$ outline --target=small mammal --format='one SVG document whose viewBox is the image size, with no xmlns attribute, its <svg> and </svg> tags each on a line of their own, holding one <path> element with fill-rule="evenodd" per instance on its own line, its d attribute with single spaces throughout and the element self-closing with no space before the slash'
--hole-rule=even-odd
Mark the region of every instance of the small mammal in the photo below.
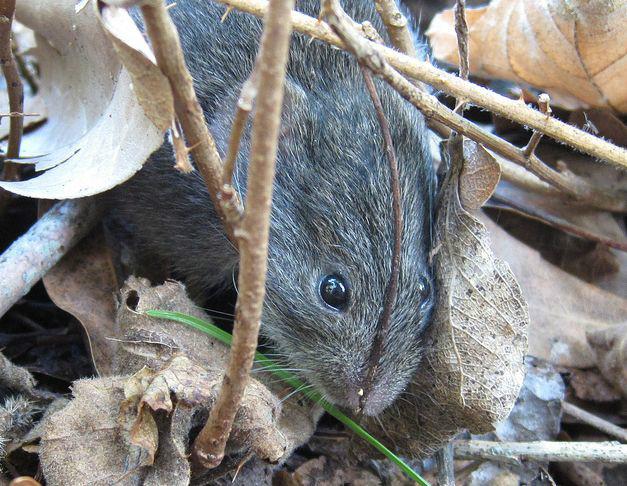
<svg viewBox="0 0 627 486">
<path fill-rule="evenodd" d="M 271 220 L 266 297 L 261 331 L 281 356 L 332 403 L 354 409 L 358 407 L 372 344 L 390 273 L 393 245 L 392 201 L 389 171 L 376 114 L 357 63 L 349 54 L 295 33 L 291 42 Z M 428 323 L 433 301 L 432 279 L 428 263 L 434 174 L 426 145 L 427 133 L 422 116 L 384 83 L 375 82 L 389 122 L 398 159 L 404 221 L 399 287 L 390 327 L 369 395 L 361 400 L 365 415 L 378 415 L 404 390 L 421 362 L 421 338 Z M 225 236 L 199 173 L 182 174 L 172 168 L 174 161 L 170 145 L 165 143 L 138 174 L 108 195 L 113 213 L 133 230 L 141 250 L 157 257 L 197 295 L 233 285 L 239 256 Z M 223 155 L 227 146 L 235 104 L 242 86 L 253 67 L 262 28 L 260 20 L 234 10 L 221 22 L 225 7 L 205 0 L 181 0 L 169 11 L 178 27 L 186 57 L 208 124 Z M 371 0 L 346 0 L 345 11 L 358 22 L 369 20 L 382 36 L 386 33 Z M 235 178 L 235 186 L 245 196 L 250 126 L 243 137 Z M 314 17 L 319 13 L 318 0 L 297 0 L 295 8 Z"/>
</svg>

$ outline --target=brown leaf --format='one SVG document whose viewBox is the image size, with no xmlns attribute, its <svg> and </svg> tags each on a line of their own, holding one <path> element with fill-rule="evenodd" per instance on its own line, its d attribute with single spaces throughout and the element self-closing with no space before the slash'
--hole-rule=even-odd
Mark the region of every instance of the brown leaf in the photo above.
<svg viewBox="0 0 627 486">
<path fill-rule="evenodd" d="M 470 69 L 472 74 L 483 77 L 505 79 L 533 86 L 549 93 L 553 104 L 570 109 L 581 107 L 605 107 L 621 112 L 627 112 L 627 86 L 624 82 L 627 71 L 627 30 L 626 25 L 627 5 L 623 2 L 599 2 L 555 0 L 495 0 L 485 7 L 466 11 L 469 30 Z M 459 63 L 453 10 L 446 10 L 433 18 L 427 33 L 437 59 L 453 64 Z"/>
<path fill-rule="evenodd" d="M 115 293 L 118 288 L 115 273 L 101 227 L 97 227 L 92 233 L 85 238 L 68 253 L 64 256 L 62 260 L 44 276 L 43 281 L 49 296 L 57 306 L 76 317 L 81 323 L 86 333 L 94 366 L 100 375 L 112 375 L 112 363 L 117 344 L 113 339 L 117 334 L 115 319 L 116 310 Z"/>
<path fill-rule="evenodd" d="M 584 370 L 573 368 L 568 370 L 569 378 L 569 385 L 573 390 L 576 397 L 581 400 L 600 403 L 609 402 L 614 402 L 620 400 L 620 395 L 600 374 L 598 370 L 594 369 Z"/>
<path fill-rule="evenodd" d="M 33 0 L 16 4 L 16 19 L 37 33 L 37 47 L 32 53 L 37 60 L 41 73 L 39 87 L 48 109 L 48 122 L 25 136 L 22 142 L 21 155 L 33 157 L 26 162 L 35 164 L 36 171 L 46 171 L 30 180 L 15 182 L 0 182 L 0 187 L 25 196 L 52 199 L 76 198 L 99 193 L 125 181 L 138 171 L 151 153 L 163 143 L 163 130 L 156 127 L 145 114 L 132 90 L 133 78 L 120 62 L 115 51 L 100 24 L 93 8 L 84 8 L 76 12 L 74 0 Z"/>
<path fill-rule="evenodd" d="M 620 390 L 624 397 L 627 397 L 627 324 L 608 327 L 604 329 L 594 330 L 587 331 L 587 338 L 589 343 L 595 351 L 596 355 L 597 365 L 606 379 L 612 383 Z M 627 314 L 623 314 L 624 318 Z"/>
<path fill-rule="evenodd" d="M 609 325 L 623 323 L 627 314 L 627 300 L 581 280 L 547 262 L 535 251 L 511 236 L 486 216 L 482 216 L 482 221 L 490 231 L 492 244 L 495 253 L 508 262 L 518 279 L 529 304 L 531 319 L 529 334 L 529 354 L 546 360 L 556 365 L 581 368 L 588 368 L 595 365 L 595 356 L 586 340 L 586 331 L 605 328 Z"/>
<path fill-rule="evenodd" d="M 147 116 L 159 130 L 164 131 L 172 126 L 174 118 L 174 106 L 173 95 L 168 80 L 158 67 L 153 53 L 128 13 L 125 9 L 114 7 L 98 2 L 93 2 L 97 11 L 100 21 L 113 45 L 122 63 L 130 74 L 133 81 L 133 89 L 139 103 Z"/>
<path fill-rule="evenodd" d="M 488 232 L 480 221 L 462 208 L 458 193 L 458 179 L 453 176 L 442 195 L 436 218 L 434 248 L 435 254 L 434 272 L 436 278 L 437 298 L 433 319 L 424 343 L 423 363 L 402 401 L 397 401 L 397 410 L 391 410 L 383 416 L 384 429 L 380 431 L 383 437 L 389 437 L 397 449 L 411 455 L 428 455 L 463 428 L 477 434 L 492 430 L 495 423 L 505 418 L 515 403 L 525 374 L 523 358 L 527 350 L 527 333 L 529 318 L 526 302 L 509 266 L 492 254 Z M 455 157 L 461 157 L 459 142 L 455 148 Z M 461 166 L 458 159 L 452 163 L 453 168 Z"/>
<path fill-rule="evenodd" d="M 500 166 L 493 156 L 488 152 L 479 144 L 469 139 L 464 139 L 463 143 L 464 163 L 460 177 L 459 188 L 460 200 L 463 208 L 469 211 L 479 209 L 490 197 L 499 183 L 501 171 Z"/>
</svg>

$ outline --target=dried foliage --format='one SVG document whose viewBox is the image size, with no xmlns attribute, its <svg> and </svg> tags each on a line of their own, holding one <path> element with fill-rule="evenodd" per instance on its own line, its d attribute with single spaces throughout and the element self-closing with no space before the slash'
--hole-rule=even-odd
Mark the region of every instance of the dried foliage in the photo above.
<svg viewBox="0 0 627 486">
<path fill-rule="evenodd" d="M 109 484 L 113 481 L 123 481 L 132 484 L 138 481 L 148 484 L 188 484 L 192 475 L 188 460 L 190 449 L 190 431 L 203 423 L 217 398 L 219 387 L 228 358 L 228 349 L 219 342 L 184 325 L 150 318 L 143 314 L 144 310 L 155 308 L 176 310 L 207 319 L 186 296 L 183 287 L 176 283 L 168 283 L 160 287 L 150 288 L 145 281 L 131 279 L 123 289 L 117 319 L 119 348 L 110 357 L 114 376 L 77 381 L 73 388 L 73 398 L 66 407 L 50 416 L 45 422 L 41 445 L 41 461 L 48 484 Z M 273 463 L 286 459 L 295 448 L 307 440 L 313 432 L 319 411 L 299 404 L 296 399 L 279 400 L 276 392 L 283 387 L 279 384 L 267 386 L 256 380 L 251 380 L 237 414 L 227 452 L 236 456 L 252 451 L 257 458 Z M 221 475 L 227 471 L 221 470 L 215 474 Z"/>
<path fill-rule="evenodd" d="M 25 161 L 35 164 L 36 171 L 46 171 L 37 177 L 22 182 L 0 182 L 0 186 L 12 192 L 31 197 L 57 199 L 81 197 L 99 193 L 113 187 L 127 179 L 140 169 L 147 157 L 163 143 L 163 130 L 155 126 L 142 109 L 132 88 L 134 79 L 123 66 L 92 8 L 84 8 L 75 13 L 75 1 L 50 2 L 43 0 L 35 0 L 27 2 L 17 2 L 16 19 L 37 32 L 37 47 L 31 51 L 38 61 L 41 74 L 39 89 L 46 102 L 48 122 L 23 138 L 21 156 L 30 158 Z"/>
<path fill-rule="evenodd" d="M 434 264 L 438 294 L 433 321 L 425 341 L 425 354 L 421 368 L 398 407 L 383 416 L 384 429 L 374 432 L 390 438 L 398 448 L 408 453 L 422 456 L 433 452 L 461 430 L 466 428 L 476 433 L 491 431 L 495 423 L 505 418 L 513 406 L 522 384 L 525 371 L 523 357 L 527 351 L 528 311 L 522 292 L 508 265 L 492 254 L 487 230 L 479 220 L 463 208 L 460 202 L 458 177 L 453 176 L 441 195 L 436 220 L 434 244 Z M 462 145 L 460 140 L 453 149 L 455 156 L 454 166 L 461 167 Z M 375 420 L 368 426 L 377 427 Z"/>
<path fill-rule="evenodd" d="M 547 91 L 555 104 L 571 109 L 582 107 L 606 107 L 623 113 L 627 112 L 627 89 L 624 81 L 627 70 L 627 58 L 624 47 L 627 40 L 627 31 L 625 27 L 626 4 L 620 1 L 600 2 L 556 0 L 493 0 L 489 6 L 466 11 L 470 32 L 470 72 L 478 76 L 511 80 Z M 453 8 L 435 16 L 427 32 L 437 59 L 454 64 L 458 63 L 458 51 L 454 29 L 454 12 Z"/>
</svg>

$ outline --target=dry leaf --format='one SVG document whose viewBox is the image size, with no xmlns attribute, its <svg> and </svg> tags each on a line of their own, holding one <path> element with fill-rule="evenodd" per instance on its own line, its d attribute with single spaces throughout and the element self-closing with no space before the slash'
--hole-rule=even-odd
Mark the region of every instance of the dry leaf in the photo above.
<svg viewBox="0 0 627 486">
<path fill-rule="evenodd" d="M 505 79 L 533 86 L 549 93 L 552 103 L 570 109 L 582 107 L 603 107 L 627 113 L 627 85 L 624 81 L 627 73 L 627 3 L 621 1 L 593 2 L 582 0 L 494 0 L 486 7 L 466 10 L 469 32 L 470 69 L 472 74 L 483 77 Z M 436 58 L 452 64 L 458 64 L 458 52 L 453 10 L 446 10 L 433 19 L 427 32 Z"/>
<path fill-rule="evenodd" d="M 609 212 L 576 204 L 572 199 L 560 194 L 545 194 L 532 191 L 506 180 L 502 180 L 493 195 L 493 201 L 486 203 L 487 207 L 509 210 L 542 222 L 568 233 L 615 248 L 627 251 L 627 236 L 623 225 Z"/>
<path fill-rule="evenodd" d="M 436 253 L 434 268 L 438 293 L 433 320 L 423 344 L 425 353 L 422 364 L 402 400 L 397 402 L 398 410 L 391 410 L 383 415 L 384 430 L 380 430 L 381 436 L 389 438 L 397 449 L 407 455 L 428 455 L 462 429 L 468 429 L 475 434 L 493 430 L 494 425 L 505 418 L 513 407 L 523 381 L 525 370 L 523 358 L 527 350 L 527 333 L 529 318 L 526 302 L 509 266 L 492 254 L 487 230 L 476 218 L 462 208 L 458 193 L 458 178 L 453 176 L 448 186 L 444 188 L 436 219 L 434 249 Z M 461 144 L 456 143 L 456 157 L 461 157 Z M 458 159 L 452 167 L 461 167 Z"/>
<path fill-rule="evenodd" d="M 228 358 L 228 348 L 205 334 L 182 324 L 150 318 L 141 313 L 145 310 L 156 308 L 175 310 L 208 319 L 187 297 L 181 284 L 169 282 L 160 287 L 150 288 L 147 282 L 132 278 L 123 289 L 117 317 L 120 331 L 113 371 L 121 376 L 77 381 L 74 387 L 74 399 L 64 408 L 47 419 L 41 443 L 41 461 L 48 484 L 109 484 L 116 481 L 131 484 L 189 484 L 190 468 L 188 461 L 190 431 L 203 425 L 216 398 Z M 237 415 L 227 452 L 236 456 L 249 449 L 258 458 L 272 463 L 283 460 L 312 435 L 320 412 L 309 404 L 299 404 L 298 396 L 281 402 L 275 393 L 257 380 L 251 379 Z"/>
<path fill-rule="evenodd" d="M 587 333 L 587 338 L 589 343 L 595 351 L 596 355 L 597 365 L 606 379 L 612 383 L 620 390 L 624 397 L 627 397 L 627 323 L 619 326 L 614 326 L 598 330 L 592 330 Z"/>
<path fill-rule="evenodd" d="M 491 234 L 492 247 L 497 255 L 506 260 L 512 268 L 527 298 L 531 320 L 529 335 L 529 354 L 546 360 L 556 365 L 581 368 L 588 368 L 595 365 L 594 354 L 586 340 L 586 331 L 605 328 L 609 325 L 623 323 L 627 318 L 627 300 L 583 281 L 562 270 L 543 259 L 538 252 L 530 248 L 511 236 L 485 215 L 481 219 Z"/>
<path fill-rule="evenodd" d="M 462 207 L 468 211 L 479 209 L 490 197 L 499 183 L 501 171 L 500 166 L 493 156 L 479 144 L 469 139 L 464 139 L 463 144 L 464 164 L 460 175 L 459 186 L 459 195 Z"/>
<path fill-rule="evenodd" d="M 43 281 L 49 296 L 57 306 L 76 317 L 84 328 L 88 339 L 91 356 L 98 374 L 106 376 L 112 374 L 112 363 L 117 343 L 113 339 L 117 334 L 115 323 L 116 306 L 115 295 L 118 287 L 114 271 L 102 230 L 99 226 L 68 253 L 44 276 Z"/>
<path fill-rule="evenodd" d="M 163 143 L 163 130 L 156 127 L 145 114 L 132 89 L 132 85 L 138 83 L 121 64 L 93 8 L 84 8 L 75 13 L 75 0 L 33 0 L 17 3 L 16 18 L 37 33 L 37 47 L 32 53 L 37 60 L 41 72 L 40 89 L 48 110 L 48 122 L 25 136 L 22 145 L 21 155 L 35 157 L 27 162 L 35 163 L 36 171 L 47 171 L 31 180 L 16 182 L 0 182 L 0 186 L 12 192 L 26 196 L 52 199 L 77 198 L 102 192 L 130 178 L 143 164 L 148 156 Z"/>
<path fill-rule="evenodd" d="M 93 2 L 98 4 L 98 10 L 101 23 L 112 42 L 121 62 L 131 75 L 135 94 L 146 115 L 162 132 L 172 126 L 174 118 L 174 106 L 173 95 L 168 80 L 158 67 L 153 53 L 126 10 L 122 8 L 113 7 L 99 2 Z"/>
</svg>

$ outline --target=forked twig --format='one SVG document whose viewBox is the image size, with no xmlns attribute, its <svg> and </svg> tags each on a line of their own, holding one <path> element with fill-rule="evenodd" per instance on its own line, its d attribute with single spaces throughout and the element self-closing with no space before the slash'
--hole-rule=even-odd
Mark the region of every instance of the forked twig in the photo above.
<svg viewBox="0 0 627 486">
<path fill-rule="evenodd" d="M 9 112 L 23 114 L 23 106 L 24 92 L 17 65 L 11 47 L 11 28 L 16 4 L 16 0 L 1 0 L 0 5 L 0 63 L 6 82 L 9 100 Z M 10 127 L 6 159 L 17 159 L 19 155 L 23 129 L 23 116 L 10 116 Z M 4 161 L 1 180 L 17 180 L 19 165 Z M 0 188 L 0 194 L 4 191 Z"/>
<path fill-rule="evenodd" d="M 387 30 L 390 41 L 395 48 L 399 51 L 413 57 L 417 56 L 415 45 L 410 31 L 408 27 L 408 22 L 405 16 L 399 10 L 395 0 L 374 0 L 375 7 L 383 22 Z"/>
<path fill-rule="evenodd" d="M 206 125 L 204 115 L 197 98 L 193 85 L 193 81 L 186 66 L 177 30 L 169 15 L 164 0 L 149 0 L 141 4 L 141 11 L 145 21 L 146 29 L 152 45 L 158 65 L 169 81 L 173 94 L 176 114 L 181 125 L 191 153 L 199 170 L 202 175 L 213 203 L 224 224 L 226 233 L 233 244 L 237 246 L 237 240 L 234 236 L 234 230 L 224 214 L 218 195 L 221 189 L 222 173 L 222 162 L 213 139 Z"/>
<path fill-rule="evenodd" d="M 417 108 L 428 118 L 432 118 L 443 123 L 459 133 L 465 135 L 506 158 L 515 162 L 531 171 L 541 179 L 551 184 L 571 196 L 593 202 L 595 206 L 614 211 L 623 211 L 627 209 L 627 202 L 622 198 L 609 196 L 592 186 L 582 179 L 555 171 L 543 163 L 533 154 L 528 157 L 519 148 L 491 133 L 485 131 L 452 111 L 443 105 L 433 96 L 418 89 L 404 77 L 389 65 L 381 53 L 381 48 L 360 36 L 344 19 L 344 14 L 337 0 L 323 0 L 326 19 L 342 40 L 342 44 L 362 63 L 387 82 L 407 100 Z"/>
<path fill-rule="evenodd" d="M 232 347 L 227 368 L 218 400 L 212 408 L 209 419 L 197 438 L 193 447 L 195 458 L 206 467 L 214 467 L 222 461 L 226 444 L 248 380 L 256 349 L 265 290 L 271 202 L 287 60 L 292 25 L 285 21 L 293 7 L 294 0 L 273 0 L 264 21 L 264 28 L 256 68 L 258 75 L 258 93 L 255 116 L 253 122 L 246 205 L 246 209 L 241 224 L 236 231 L 240 249 L 240 271 L 238 281 L 239 296 L 237 302 Z"/>
</svg>

